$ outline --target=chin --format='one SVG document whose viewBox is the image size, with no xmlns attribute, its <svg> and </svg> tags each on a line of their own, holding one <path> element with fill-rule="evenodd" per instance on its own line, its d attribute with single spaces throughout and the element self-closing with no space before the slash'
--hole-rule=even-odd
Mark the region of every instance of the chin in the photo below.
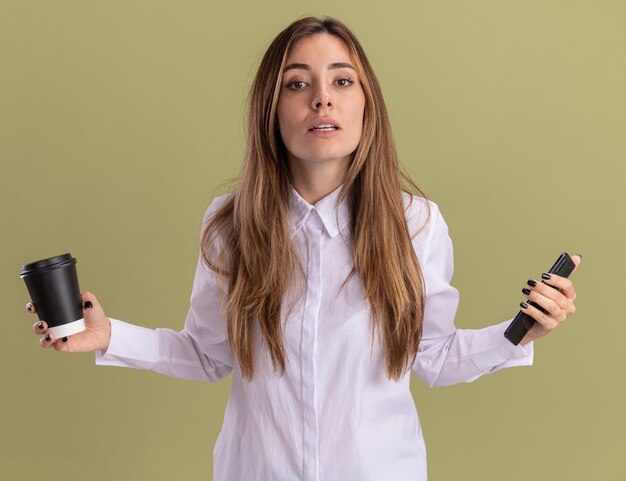
<svg viewBox="0 0 626 481">
<path fill-rule="evenodd" d="M 342 160 L 350 154 L 340 153 L 335 154 L 333 153 L 321 153 L 318 155 L 313 155 L 312 156 L 310 152 L 307 156 L 301 157 L 302 158 L 309 162 L 338 162 Z"/>
</svg>

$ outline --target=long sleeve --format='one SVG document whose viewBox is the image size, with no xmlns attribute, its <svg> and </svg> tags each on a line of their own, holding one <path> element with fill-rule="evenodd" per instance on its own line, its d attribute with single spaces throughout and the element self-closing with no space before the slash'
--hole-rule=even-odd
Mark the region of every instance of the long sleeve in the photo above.
<svg viewBox="0 0 626 481">
<path fill-rule="evenodd" d="M 199 254 L 190 302 L 190 306 L 182 331 L 177 331 L 166 328 L 151 329 L 127 323 L 120 320 L 111 318 L 111 340 L 106 352 L 96 351 L 96 364 L 149 370 L 162 374 L 178 378 L 192 380 L 218 381 L 228 375 L 234 364 L 225 326 L 225 322 L 215 273 L 205 267 Z M 215 198 L 207 210 L 204 221 L 218 208 L 225 196 Z"/>
<path fill-rule="evenodd" d="M 443 386 L 472 381 L 481 376 L 507 367 L 531 365 L 533 360 L 533 343 L 515 346 L 506 339 L 503 334 L 511 319 L 485 328 L 472 330 L 456 328 L 454 322 L 459 300 L 459 293 L 450 283 L 453 273 L 453 249 L 447 226 L 436 204 L 429 201 L 431 212 L 431 218 L 423 233 L 414 242 L 426 286 L 425 309 L 423 333 L 415 363 L 412 368 L 413 372 L 429 386 Z"/>
</svg>

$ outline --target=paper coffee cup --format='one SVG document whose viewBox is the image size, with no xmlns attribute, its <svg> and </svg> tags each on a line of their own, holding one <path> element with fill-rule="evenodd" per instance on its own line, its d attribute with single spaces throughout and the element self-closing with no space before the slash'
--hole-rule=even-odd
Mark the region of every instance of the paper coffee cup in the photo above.
<svg viewBox="0 0 626 481">
<path fill-rule="evenodd" d="M 45 321 L 48 325 L 48 330 L 55 339 L 73 335 L 85 330 L 82 305 L 76 267 L 77 260 L 68 253 L 27 264 L 22 266 L 20 276 L 24 280 L 39 319 Z"/>
</svg>

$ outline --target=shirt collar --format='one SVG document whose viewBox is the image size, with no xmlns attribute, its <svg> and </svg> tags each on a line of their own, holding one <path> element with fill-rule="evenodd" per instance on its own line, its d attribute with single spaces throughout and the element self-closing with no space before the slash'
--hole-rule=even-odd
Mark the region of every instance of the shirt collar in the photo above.
<svg viewBox="0 0 626 481">
<path fill-rule="evenodd" d="M 341 185 L 313 205 L 304 200 L 292 185 L 291 190 L 290 208 L 293 225 L 293 229 L 292 236 L 296 234 L 306 221 L 309 215 L 314 215 L 314 210 L 318 213 L 326 231 L 333 238 L 343 229 L 350 219 L 347 197 L 343 199 L 339 206 L 335 206 L 342 187 Z"/>
</svg>

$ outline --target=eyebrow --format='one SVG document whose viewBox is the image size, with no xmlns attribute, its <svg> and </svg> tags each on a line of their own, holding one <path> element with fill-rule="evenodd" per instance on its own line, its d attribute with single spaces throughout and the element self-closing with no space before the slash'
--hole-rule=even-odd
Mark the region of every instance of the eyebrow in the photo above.
<svg viewBox="0 0 626 481">
<path fill-rule="evenodd" d="M 284 68 L 283 72 L 287 72 L 289 70 L 296 69 L 300 69 L 310 71 L 311 67 L 307 64 L 303 63 L 293 63 L 288 65 Z M 356 71 L 354 67 L 351 64 L 343 62 L 336 62 L 328 65 L 328 70 L 331 70 L 344 68 L 348 68 Z"/>
</svg>

